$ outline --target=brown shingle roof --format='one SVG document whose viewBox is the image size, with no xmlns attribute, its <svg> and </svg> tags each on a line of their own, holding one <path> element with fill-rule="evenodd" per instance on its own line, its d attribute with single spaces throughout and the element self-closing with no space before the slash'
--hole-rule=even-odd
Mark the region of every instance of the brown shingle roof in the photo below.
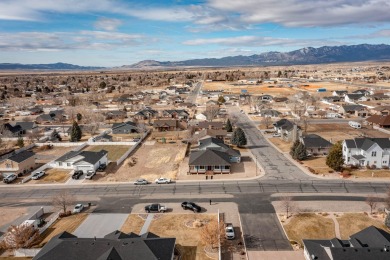
<svg viewBox="0 0 390 260">
<path fill-rule="evenodd" d="M 367 123 L 368 122 L 382 126 L 390 126 L 390 115 L 385 116 L 379 115 L 374 115 L 366 119 Z"/>
</svg>

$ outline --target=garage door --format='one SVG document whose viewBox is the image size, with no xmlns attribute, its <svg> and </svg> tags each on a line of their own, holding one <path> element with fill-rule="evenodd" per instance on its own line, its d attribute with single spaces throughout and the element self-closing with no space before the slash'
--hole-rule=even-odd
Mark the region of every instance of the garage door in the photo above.
<svg viewBox="0 0 390 260">
<path fill-rule="evenodd" d="M 94 166 L 89 165 L 87 165 L 83 166 L 85 165 L 80 165 L 79 167 L 78 165 L 76 170 L 81 170 L 85 173 L 89 170 L 94 170 L 93 167 Z"/>
</svg>

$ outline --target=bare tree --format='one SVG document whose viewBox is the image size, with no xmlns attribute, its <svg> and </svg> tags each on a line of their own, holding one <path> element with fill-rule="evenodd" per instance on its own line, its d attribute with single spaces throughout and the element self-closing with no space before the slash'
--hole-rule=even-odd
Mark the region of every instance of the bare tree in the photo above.
<svg viewBox="0 0 390 260">
<path fill-rule="evenodd" d="M 33 225 L 27 224 L 22 224 L 17 226 L 13 225 L 9 227 L 0 244 L 0 248 L 6 249 L 10 249 L 29 248 L 37 243 L 39 239 L 39 233 L 38 229 L 35 229 Z"/>
<path fill-rule="evenodd" d="M 269 127 L 272 123 L 272 121 L 270 117 L 266 116 L 262 119 L 261 123 L 266 127 L 267 130 Z"/>
<path fill-rule="evenodd" d="M 374 210 L 375 210 L 377 206 L 377 198 L 373 196 L 369 195 L 366 200 L 366 202 L 365 200 L 366 204 L 370 207 L 370 212 L 372 215 L 373 211 Z"/>
<path fill-rule="evenodd" d="M 286 218 L 288 219 L 290 217 L 290 213 L 295 209 L 295 205 L 292 199 L 292 197 L 286 196 L 285 196 L 281 198 L 281 205 L 283 209 L 286 213 Z"/>
<path fill-rule="evenodd" d="M 220 108 L 217 106 L 207 106 L 205 112 L 203 114 L 206 116 L 207 120 L 208 120 L 212 122 L 214 118 L 216 118 L 219 112 Z"/>
<path fill-rule="evenodd" d="M 148 129 L 146 125 L 146 124 L 139 122 L 136 124 L 136 128 L 139 134 L 140 133 L 145 133 Z"/>
<path fill-rule="evenodd" d="M 223 221 L 218 222 L 217 220 L 212 220 L 200 230 L 200 236 L 202 241 L 213 249 L 219 246 L 219 244 L 223 242 L 225 238 L 224 233 L 224 231 L 225 225 Z"/>
<path fill-rule="evenodd" d="M 68 190 L 63 190 L 61 191 L 52 197 L 52 203 L 53 207 L 59 210 L 62 210 L 65 215 L 67 212 L 68 207 L 72 206 L 73 205 L 75 200 L 73 195 L 70 194 Z"/>
</svg>

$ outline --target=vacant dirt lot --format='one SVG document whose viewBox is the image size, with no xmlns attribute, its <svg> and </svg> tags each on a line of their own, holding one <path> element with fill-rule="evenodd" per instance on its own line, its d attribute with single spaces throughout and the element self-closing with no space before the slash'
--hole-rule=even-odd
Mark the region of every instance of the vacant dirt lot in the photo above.
<svg viewBox="0 0 390 260">
<path fill-rule="evenodd" d="M 1 207 L 0 216 L 0 225 L 3 226 L 10 224 L 11 222 L 24 215 L 27 214 L 27 208 L 23 208 L 7 207 Z"/>
<path fill-rule="evenodd" d="M 145 219 L 143 218 L 138 214 L 129 214 L 128 218 L 127 219 L 123 225 L 120 230 L 121 231 L 125 233 L 129 233 L 132 232 L 139 235 L 140 232 L 145 222 Z M 143 215 L 147 215 L 145 214 L 140 214 Z"/>
<path fill-rule="evenodd" d="M 34 147 L 33 152 L 37 153 L 36 154 L 36 163 L 47 163 L 61 156 L 75 148 L 75 146 L 73 147 L 53 147 L 50 149 L 45 149 L 45 147 Z"/>
<path fill-rule="evenodd" d="M 285 96 L 292 95 L 297 91 L 293 89 L 286 87 L 278 87 L 277 84 L 271 84 L 245 85 L 232 85 L 236 83 L 226 82 L 205 82 L 203 90 L 223 90 L 228 93 L 238 94 L 241 93 L 241 90 L 247 90 L 248 93 L 253 94 L 269 94 L 275 96 Z"/>
<path fill-rule="evenodd" d="M 109 173 L 102 177 L 95 179 L 101 181 L 108 181 L 112 182 L 119 181 L 133 181 L 139 178 L 144 178 L 149 181 L 153 181 L 157 178 L 164 177 L 175 179 L 177 175 L 179 164 L 184 158 L 186 148 L 186 144 L 178 143 L 171 144 L 169 143 L 163 144 L 156 142 L 151 145 L 143 145 L 137 149 L 135 153 L 127 159 L 118 167 L 111 168 Z"/>
<path fill-rule="evenodd" d="M 30 180 L 30 183 L 33 184 L 47 184 L 64 183 L 69 179 L 71 170 L 61 169 L 49 169 L 44 172 L 46 172 L 44 176 L 37 180 Z"/>
<path fill-rule="evenodd" d="M 116 161 L 132 146 L 118 145 L 90 145 L 92 146 L 88 146 L 83 150 L 89 151 L 93 151 L 97 152 L 101 150 L 105 150 L 108 151 L 108 160 L 111 161 Z"/>
<path fill-rule="evenodd" d="M 337 220 L 340 226 L 340 231 L 341 239 L 348 239 L 350 235 L 351 235 L 359 231 L 372 225 L 387 231 L 389 231 L 383 223 L 383 222 L 378 219 L 375 219 L 364 213 L 346 213 L 342 214 Z"/>
<path fill-rule="evenodd" d="M 197 219 L 206 222 L 217 218 L 217 215 L 205 214 L 169 214 L 160 216 L 160 218 L 153 220 L 149 228 L 149 231 L 158 235 L 162 237 L 176 237 L 176 245 L 180 251 L 183 255 L 183 259 L 199 259 L 197 260 L 209 259 L 204 252 L 205 245 L 201 242 L 199 228 L 186 227 L 185 223 L 196 220 Z"/>
</svg>

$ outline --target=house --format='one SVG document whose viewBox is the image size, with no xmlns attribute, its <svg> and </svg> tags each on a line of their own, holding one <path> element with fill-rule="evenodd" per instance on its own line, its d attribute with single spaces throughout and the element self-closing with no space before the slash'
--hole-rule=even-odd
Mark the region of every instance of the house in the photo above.
<svg viewBox="0 0 390 260">
<path fill-rule="evenodd" d="M 346 90 L 337 90 L 332 92 L 332 96 L 344 97 L 347 93 L 348 95 L 348 91 Z"/>
<path fill-rule="evenodd" d="M 60 109 L 55 110 L 51 111 L 48 113 L 39 115 L 36 119 L 35 121 L 40 124 L 43 124 L 57 122 L 62 122 L 60 121 L 66 120 L 67 116 L 65 114 L 64 110 Z"/>
<path fill-rule="evenodd" d="M 306 260 L 311 260 L 315 259 L 322 260 L 344 260 L 348 259 L 369 260 L 375 259 L 376 260 L 383 260 L 390 259 L 390 234 L 383 230 L 374 226 L 370 226 L 350 236 L 349 240 L 343 240 L 336 238 L 331 239 L 313 240 L 303 239 L 304 251 L 304 256 Z"/>
<path fill-rule="evenodd" d="M 106 113 L 106 119 L 108 120 L 112 120 L 123 119 L 127 117 L 127 113 L 125 111 L 115 110 L 114 111 L 110 111 Z"/>
<path fill-rule="evenodd" d="M 348 165 L 365 166 L 373 166 L 377 168 L 390 167 L 390 142 L 389 138 L 356 138 L 354 139 L 347 139 L 343 141 L 342 145 L 342 149 L 344 164 Z"/>
<path fill-rule="evenodd" d="M 362 117 L 366 117 L 369 113 L 366 107 L 365 107 L 361 105 L 344 105 L 339 108 L 339 113 L 343 115 L 349 114 Z"/>
<path fill-rule="evenodd" d="M 272 109 L 264 109 L 259 112 L 259 115 L 262 117 L 270 117 L 275 118 L 280 116 L 281 114 L 280 112 Z"/>
<path fill-rule="evenodd" d="M 329 151 L 333 144 L 316 134 L 311 134 L 303 136 L 300 137 L 300 141 L 306 148 L 307 154 L 316 156 L 319 155 L 326 155 L 330 152 Z"/>
<path fill-rule="evenodd" d="M 81 170 L 85 173 L 89 170 L 95 170 L 102 164 L 108 164 L 108 160 L 107 157 L 108 153 L 105 149 L 98 152 L 90 151 L 71 151 L 60 157 L 50 164 L 54 168 L 68 169 Z"/>
<path fill-rule="evenodd" d="M 215 173 L 231 173 L 231 165 L 234 163 L 241 163 L 241 156 L 240 151 L 231 148 L 223 142 L 223 140 L 211 137 L 206 137 L 200 140 L 199 140 L 197 149 L 193 150 L 190 155 L 189 162 L 189 173 L 192 174 L 203 174 L 212 175 Z"/>
<path fill-rule="evenodd" d="M 65 231 L 52 238 L 39 252 L 33 259 L 36 260 L 50 260 L 55 259 L 59 260 L 72 259 L 95 260 L 97 259 L 106 260 L 110 259 L 115 260 L 137 260 L 141 259 L 146 260 L 150 259 L 171 260 L 175 259 L 175 238 L 162 238 L 150 232 L 144 234 L 140 236 L 133 233 L 126 234 L 117 230 L 101 238 L 80 238 Z"/>
<path fill-rule="evenodd" d="M 366 96 L 371 94 L 372 93 L 368 90 L 364 89 L 358 89 L 360 90 L 356 90 L 351 93 L 356 94 L 362 94 Z"/>
<path fill-rule="evenodd" d="M 4 130 L 8 131 L 10 132 L 12 136 L 22 136 L 28 133 L 32 133 L 38 131 L 38 128 L 35 122 L 10 122 L 12 123 L 8 123 L 4 124 Z"/>
<path fill-rule="evenodd" d="M 224 127 L 224 123 L 222 122 L 217 122 L 201 121 L 203 122 L 199 122 L 196 127 L 197 130 L 208 129 L 213 129 L 217 130 L 225 128 Z"/>
<path fill-rule="evenodd" d="M 163 110 L 162 113 L 162 117 L 166 117 L 178 119 L 188 119 L 189 115 L 189 113 L 185 110 Z"/>
<path fill-rule="evenodd" d="M 93 138 L 93 141 L 96 142 L 112 142 L 113 140 L 113 136 L 106 134 L 102 134 L 104 135 L 100 135 Z"/>
<path fill-rule="evenodd" d="M 3 176 L 7 176 L 12 173 L 17 174 L 15 175 L 24 174 L 28 172 L 29 172 L 35 168 L 35 153 L 31 151 L 26 150 L 12 155 L 6 159 L 2 160 L 0 163 L 0 171 Z"/>
<path fill-rule="evenodd" d="M 371 109 L 371 113 L 373 114 L 387 116 L 385 115 L 390 115 L 390 106 L 386 105 L 384 105 L 382 106 L 373 107 L 375 108 Z"/>
<path fill-rule="evenodd" d="M 301 128 L 296 124 L 286 119 L 281 119 L 273 124 L 274 128 L 275 131 L 280 134 L 281 138 L 286 141 L 290 142 L 294 142 L 300 135 L 301 137 Z"/>
<path fill-rule="evenodd" d="M 229 141 L 230 141 L 230 138 L 231 134 L 227 134 L 229 133 L 225 130 L 223 129 L 205 129 L 195 132 L 193 140 L 198 140 L 205 137 L 212 137 L 223 140 L 224 142 Z"/>
<path fill-rule="evenodd" d="M 136 113 L 134 116 L 135 119 L 145 120 L 155 118 L 157 118 L 159 114 L 158 111 L 151 109 L 145 109 Z"/>
<path fill-rule="evenodd" d="M 368 123 L 382 128 L 389 128 L 390 126 L 390 115 L 373 115 L 369 117 L 366 120 Z"/>
<path fill-rule="evenodd" d="M 350 103 L 354 103 L 360 101 L 366 101 L 370 99 L 368 98 L 363 94 L 357 93 L 349 93 L 351 94 L 346 94 L 345 97 L 345 102 Z"/>
<path fill-rule="evenodd" d="M 133 122 L 129 121 L 122 123 L 114 123 L 111 129 L 113 134 L 123 134 L 136 133 L 140 132 L 138 130 L 137 124 Z"/>
<path fill-rule="evenodd" d="M 338 102 L 342 101 L 341 100 L 341 97 L 337 96 L 326 96 L 328 97 L 323 97 L 322 100 L 323 101 L 331 103 Z"/>
<path fill-rule="evenodd" d="M 175 131 L 179 129 L 179 124 L 178 120 L 166 119 L 160 119 L 158 120 L 154 120 L 153 125 L 154 130 L 161 132 L 170 131 Z"/>
</svg>

